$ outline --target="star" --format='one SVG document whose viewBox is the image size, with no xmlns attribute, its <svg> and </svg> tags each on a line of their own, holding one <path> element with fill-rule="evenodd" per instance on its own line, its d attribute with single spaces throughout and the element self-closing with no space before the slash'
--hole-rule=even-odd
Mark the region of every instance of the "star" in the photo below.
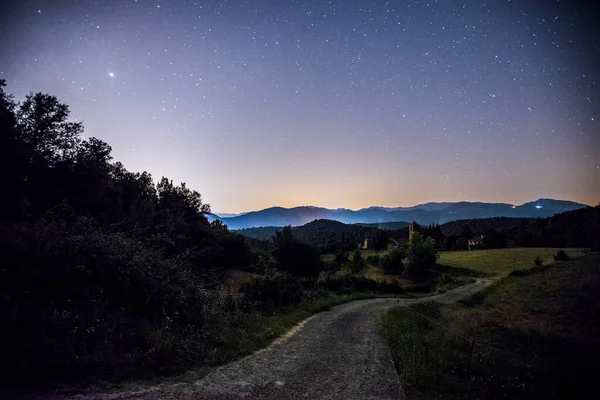
<svg viewBox="0 0 600 400">
<path fill-rule="evenodd" d="M 110 72 L 108 73 L 109 77 L 113 78 L 115 75 L 113 72 Z"/>
</svg>

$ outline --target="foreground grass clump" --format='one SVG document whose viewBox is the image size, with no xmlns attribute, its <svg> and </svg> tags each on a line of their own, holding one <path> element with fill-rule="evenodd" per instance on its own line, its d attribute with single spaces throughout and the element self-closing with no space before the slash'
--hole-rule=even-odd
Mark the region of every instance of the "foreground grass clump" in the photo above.
<svg viewBox="0 0 600 400">
<path fill-rule="evenodd" d="M 438 264 L 445 266 L 460 268 L 468 268 L 482 273 L 498 275 L 505 275 L 513 271 L 530 267 L 534 265 L 534 260 L 538 257 L 545 263 L 553 262 L 558 249 L 550 248 L 507 248 L 505 249 L 497 249 L 465 251 L 440 252 Z M 587 250 L 578 248 L 572 248 L 563 250 L 572 258 L 580 257 L 585 254 Z"/>
<path fill-rule="evenodd" d="M 577 398 L 593 389 L 595 366 L 600 354 L 600 256 L 596 254 L 585 258 L 531 269 L 525 274 L 513 274 L 459 305 L 420 304 L 409 308 L 393 308 L 383 315 L 381 323 L 395 360 L 400 377 L 409 398 L 422 399 L 529 398 Z"/>
</svg>

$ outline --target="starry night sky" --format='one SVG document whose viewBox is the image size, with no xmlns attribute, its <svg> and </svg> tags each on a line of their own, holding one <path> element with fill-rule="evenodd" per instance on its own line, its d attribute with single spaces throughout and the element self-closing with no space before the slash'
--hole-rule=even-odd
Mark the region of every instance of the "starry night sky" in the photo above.
<svg viewBox="0 0 600 400">
<path fill-rule="evenodd" d="M 7 79 L 7 90 L 21 100 L 28 91 L 52 93 L 71 106 L 72 118 L 84 121 L 86 136 L 96 136 L 112 145 L 114 157 L 132 171 L 148 170 L 157 180 L 163 175 L 198 190 L 216 212 L 238 212 L 274 206 L 312 205 L 330 207 L 401 206 L 430 201 L 499 201 L 517 204 L 542 197 L 568 199 L 595 205 L 600 199 L 600 35 L 598 11 L 569 1 L 255 1 L 148 1 L 0 0 L 0 77 Z"/>
</svg>

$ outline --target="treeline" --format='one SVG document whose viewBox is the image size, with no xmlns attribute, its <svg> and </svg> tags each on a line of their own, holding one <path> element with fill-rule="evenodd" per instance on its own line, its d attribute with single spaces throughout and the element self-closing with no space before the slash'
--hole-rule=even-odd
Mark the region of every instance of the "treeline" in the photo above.
<svg viewBox="0 0 600 400">
<path fill-rule="evenodd" d="M 338 276 L 335 269 L 343 265 L 322 265 L 317 247 L 296 238 L 289 227 L 278 230 L 270 241 L 248 238 L 230 231 L 219 221 L 208 222 L 206 215 L 211 209 L 194 190 L 163 177 L 157 183 L 149 173 L 129 172 L 121 163 L 112 161 L 110 145 L 96 138 L 82 139 L 83 125 L 69 120 L 69 107 L 48 94 L 32 93 L 19 103 L 4 91 L 5 82 L 0 80 L 0 175 L 4 184 L 0 217 L 0 325 L 1 383 L 13 385 L 95 378 L 118 380 L 176 373 L 192 366 L 214 365 L 236 358 L 265 344 L 278 330 L 263 326 L 266 318 L 283 307 L 300 306 L 314 300 L 335 297 L 339 292 L 351 295 L 361 291 L 395 293 L 403 290 L 397 284 L 380 284 L 359 274 Z M 221 274 L 231 268 L 250 271 L 256 276 L 243 284 L 239 293 L 225 293 L 220 290 Z M 334 234 L 334 242 L 324 242 L 324 246 L 355 248 L 370 228 L 358 227 L 350 233 L 340 231 Z M 322 229 L 320 221 L 299 234 L 300 238 L 317 237 L 319 242 L 336 229 Z"/>
<path fill-rule="evenodd" d="M 41 93 L 30 94 L 20 103 L 4 91 L 5 81 L 0 81 L 0 172 L 4 185 L 0 215 L 0 364 L 5 372 L 0 381 L 11 384 L 86 378 L 92 376 L 113 379 L 178 372 L 193 365 L 210 365 L 244 354 L 247 344 L 260 340 L 252 335 L 259 312 L 303 301 L 327 289 L 318 285 L 317 278 L 323 267 L 317 249 L 298 241 L 284 230 L 268 243 L 230 232 L 220 221 L 207 222 L 206 214 L 211 210 L 196 191 L 163 177 L 156 183 L 150 174 L 129 172 L 120 162 L 113 162 L 110 145 L 96 138 L 82 139 L 83 125 L 69 120 L 69 108 L 53 96 Z M 226 294 L 219 290 L 222 272 L 232 268 L 250 271 L 259 275 L 242 287 L 242 294 Z M 343 290 L 354 289 L 346 284 Z M 237 340 L 245 334 L 246 341 Z"/>
<path fill-rule="evenodd" d="M 230 232 L 220 223 L 209 224 L 204 215 L 211 209 L 197 192 L 164 177 L 155 183 L 151 174 L 129 172 L 121 163 L 112 161 L 111 146 L 96 138 L 82 139 L 83 125 L 69 120 L 69 108 L 53 96 L 41 93 L 29 94 L 20 104 L 4 91 L 5 81 L 0 81 L 0 175 L 4 184 L 0 217 L 0 351 L 5 381 L 14 383 L 21 379 L 29 380 L 87 376 L 92 374 L 125 376 L 143 369 L 166 372 L 191 364 L 219 346 L 219 336 L 228 323 L 222 300 L 215 291 L 220 271 L 227 268 L 256 269 L 270 256 L 248 246 L 244 237 Z"/>
<path fill-rule="evenodd" d="M 484 234 L 484 241 L 488 236 L 503 241 L 510 245 L 524 247 L 585 247 L 600 249 L 600 206 L 569 211 L 545 218 L 492 218 L 454 221 L 443 224 L 441 228 L 444 235 L 454 238 L 467 237 L 479 237 Z"/>
<path fill-rule="evenodd" d="M 332 220 L 319 219 L 298 227 L 291 227 L 294 237 L 299 241 L 310 245 L 316 248 L 322 254 L 333 253 L 337 251 L 349 251 L 355 249 L 358 245 L 363 243 L 365 239 L 376 240 L 380 237 L 382 231 L 372 227 L 356 224 L 346 224 Z M 277 231 L 283 229 L 276 227 L 257 227 L 238 230 L 236 232 L 248 237 L 262 239 L 269 239 L 274 236 Z M 386 248 L 388 239 L 386 237 L 381 248 Z"/>
</svg>

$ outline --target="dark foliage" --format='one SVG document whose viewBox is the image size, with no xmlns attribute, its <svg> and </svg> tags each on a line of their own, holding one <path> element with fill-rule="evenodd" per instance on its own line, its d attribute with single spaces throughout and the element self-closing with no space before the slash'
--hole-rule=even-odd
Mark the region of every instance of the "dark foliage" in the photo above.
<svg viewBox="0 0 600 400">
<path fill-rule="evenodd" d="M 439 224 L 432 224 L 427 226 L 420 229 L 420 232 L 423 236 L 426 239 L 430 237 L 434 239 L 437 247 L 441 246 L 444 242 L 445 237 Z"/>
<path fill-rule="evenodd" d="M 445 250 L 456 250 L 457 248 L 457 241 L 460 237 L 456 235 L 452 235 L 445 237 L 442 248 Z M 467 241 L 467 245 L 468 247 L 468 243 Z"/>
<path fill-rule="evenodd" d="M 369 245 L 370 248 L 376 250 L 386 250 L 389 242 L 389 234 L 387 231 L 376 229 L 371 235 L 371 239 Z"/>
<path fill-rule="evenodd" d="M 465 238 L 467 239 L 471 239 L 474 235 L 474 233 L 472 229 L 469 224 L 464 224 L 461 230 L 460 235 L 460 236 Z"/>
<path fill-rule="evenodd" d="M 4 92 L 4 81 L 0 81 L 0 174 L 4 183 L 0 221 L 0 350 L 5 381 L 76 378 L 92 375 L 111 377 L 138 376 L 143 371 L 166 373 L 186 367 L 207 357 L 209 348 L 218 345 L 218 329 L 223 323 L 223 303 L 213 288 L 220 270 L 233 267 L 247 269 L 258 262 L 258 255 L 249 249 L 243 236 L 232 233 L 223 225 L 210 225 L 204 215 L 211 209 L 203 203 L 199 193 L 163 177 L 156 185 L 149 173 L 131 173 L 121 164 L 112 162 L 110 146 L 97 138 L 81 139 L 82 124 L 69 121 L 69 108 L 52 95 L 30 93 L 20 105 Z"/>
<path fill-rule="evenodd" d="M 238 233 L 246 237 L 258 239 L 269 239 L 274 236 L 277 231 L 281 229 L 280 227 L 272 226 L 266 227 L 257 227 L 234 230 L 234 232 Z"/>
<path fill-rule="evenodd" d="M 505 248 L 507 244 L 507 240 L 505 235 L 493 229 L 490 229 L 484 234 L 481 245 L 482 249 L 492 249 Z"/>
<path fill-rule="evenodd" d="M 343 293 L 360 292 L 368 292 L 394 294 L 399 294 L 404 293 L 403 287 L 395 283 L 381 282 L 366 278 L 361 274 L 339 275 L 327 274 L 319 279 L 317 283 L 318 286 L 331 291 Z"/>
<path fill-rule="evenodd" d="M 461 237 L 455 243 L 454 249 L 459 250 L 468 250 L 469 248 L 469 242 L 467 238 Z"/>
<path fill-rule="evenodd" d="M 536 266 L 542 266 L 543 262 L 542 258 L 539 256 L 537 256 L 534 260 L 535 267 Z"/>
<path fill-rule="evenodd" d="M 554 257 L 554 260 L 557 261 L 567 261 L 571 260 L 570 256 L 562 249 L 561 249 L 559 250 L 558 250 Z"/>
<path fill-rule="evenodd" d="M 406 250 L 406 255 L 403 261 L 404 267 L 404 275 L 412 279 L 416 282 L 423 282 L 428 280 L 432 270 L 435 266 L 438 258 L 438 255 L 435 250 L 435 241 L 431 238 L 423 239 L 422 235 L 418 232 L 413 232 L 409 240 Z"/>
<path fill-rule="evenodd" d="M 265 271 L 265 273 L 246 282 L 241 287 L 240 292 L 245 293 L 247 299 L 255 303 L 258 308 L 267 311 L 271 311 L 276 308 L 284 306 L 298 303 L 302 300 L 303 288 L 299 280 L 293 277 L 286 272 L 278 270 L 273 269 Z"/>
<path fill-rule="evenodd" d="M 348 254 L 344 251 L 339 250 L 334 253 L 334 259 L 332 263 L 333 270 L 334 269 L 338 269 L 344 265 L 348 260 Z"/>
<path fill-rule="evenodd" d="M 372 265 L 377 266 L 379 265 L 380 257 L 377 255 L 368 255 L 366 261 L 367 265 Z"/>
<path fill-rule="evenodd" d="M 374 228 L 365 226 L 345 224 L 337 221 L 329 220 L 316 220 L 301 226 L 291 228 L 294 238 L 299 242 L 307 244 L 317 248 L 321 254 L 334 253 L 338 251 L 351 251 L 360 243 L 367 239 L 371 239 L 378 230 Z M 269 227 L 262 227 L 258 228 L 249 228 L 236 231 L 243 235 L 251 237 L 264 239 L 273 237 L 276 231 L 283 228 Z M 387 237 L 385 245 L 387 247 Z"/>
<path fill-rule="evenodd" d="M 404 265 L 402 261 L 406 256 L 404 249 L 400 248 L 395 248 L 387 254 L 380 257 L 380 266 L 384 271 L 385 274 L 402 274 L 404 270 Z"/>
<path fill-rule="evenodd" d="M 545 218 L 493 218 L 468 220 L 469 226 L 473 228 L 474 234 L 485 234 L 492 229 L 506 237 L 506 244 L 527 247 L 579 247 L 600 248 L 600 205 L 566 212 Z M 454 221 L 441 225 L 442 231 L 447 235 L 455 235 L 459 234 L 467 221 Z"/>
<path fill-rule="evenodd" d="M 363 257 L 362 256 L 360 249 L 355 249 L 352 255 L 352 259 L 350 260 L 348 264 L 351 271 L 355 273 L 359 273 L 365 269 L 367 265 Z"/>
<path fill-rule="evenodd" d="M 300 277 L 316 277 L 323 268 L 320 259 L 318 251 L 310 245 L 297 241 L 294 237 L 291 227 L 287 226 L 281 230 L 277 231 L 275 236 L 273 237 L 274 249 L 273 255 L 277 263 L 279 269 L 286 271 L 293 276 Z"/>
</svg>

